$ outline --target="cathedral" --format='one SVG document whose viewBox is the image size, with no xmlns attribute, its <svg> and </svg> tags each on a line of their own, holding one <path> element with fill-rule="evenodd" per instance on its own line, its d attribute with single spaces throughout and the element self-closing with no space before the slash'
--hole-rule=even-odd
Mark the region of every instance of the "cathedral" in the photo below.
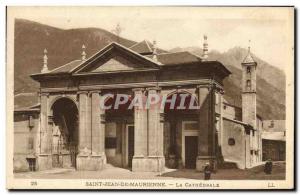
<svg viewBox="0 0 300 195">
<path fill-rule="evenodd" d="M 203 50 L 203 56 L 198 56 L 188 52 L 165 52 L 157 48 L 156 42 L 142 41 L 129 47 L 113 42 L 88 58 L 83 45 L 81 57 L 52 70 L 48 69 L 47 49 L 44 50 L 44 59 L 40 73 L 34 74 L 30 77 L 40 84 L 39 93 L 39 103 L 31 107 L 14 110 L 14 171 L 27 171 L 46 170 L 56 168 L 73 168 L 77 170 L 102 170 L 105 164 L 109 164 L 136 172 L 163 172 L 166 167 L 176 169 L 194 169 L 201 172 L 207 163 L 216 170 L 223 168 L 234 168 L 245 169 L 259 165 L 262 161 L 262 119 L 256 112 L 256 74 L 257 64 L 251 54 L 249 46 L 247 55 L 241 63 L 242 72 L 242 107 L 238 107 L 227 102 L 223 97 L 225 92 L 223 82 L 231 73 L 221 62 L 210 59 L 208 55 L 208 48 L 207 37 L 204 35 Z M 152 95 L 164 96 L 168 102 L 175 101 L 174 105 L 154 106 L 149 109 L 141 109 L 136 106 L 128 106 L 133 100 L 129 98 L 128 103 L 116 108 L 104 109 L 100 106 L 100 100 L 106 97 L 105 104 L 116 105 L 118 94 L 126 94 L 131 97 L 139 96 L 146 98 Z M 182 96 L 190 102 L 193 98 L 198 109 L 179 109 Z"/>
</svg>

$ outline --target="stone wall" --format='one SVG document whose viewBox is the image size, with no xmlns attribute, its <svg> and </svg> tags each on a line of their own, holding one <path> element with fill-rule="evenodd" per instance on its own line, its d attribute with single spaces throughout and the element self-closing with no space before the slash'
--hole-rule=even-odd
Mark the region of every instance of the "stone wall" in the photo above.
<svg viewBox="0 0 300 195">
<path fill-rule="evenodd" d="M 223 123 L 224 124 L 223 131 L 222 144 L 223 142 L 222 148 L 222 152 L 224 159 L 225 162 L 233 162 L 237 164 L 237 167 L 242 169 L 245 168 L 245 157 L 246 153 L 245 152 L 247 151 L 245 143 L 245 131 L 244 126 L 238 123 L 236 123 L 230 120 L 224 120 Z M 234 142 L 235 143 L 230 143 L 230 142 Z"/>
</svg>

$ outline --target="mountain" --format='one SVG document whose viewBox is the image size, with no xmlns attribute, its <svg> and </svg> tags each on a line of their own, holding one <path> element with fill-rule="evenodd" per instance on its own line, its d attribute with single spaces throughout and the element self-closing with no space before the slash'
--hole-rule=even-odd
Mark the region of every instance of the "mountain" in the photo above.
<svg viewBox="0 0 300 195">
<path fill-rule="evenodd" d="M 105 30 L 96 28 L 92 28 L 74 29 L 64 30 L 22 19 L 15 19 L 15 51 L 14 55 L 15 65 L 15 70 L 14 74 L 15 78 L 15 94 L 26 92 L 35 92 L 38 86 L 38 83 L 33 81 L 29 76 L 31 74 L 40 72 L 42 67 L 43 57 L 43 51 L 46 47 L 48 51 L 48 67 L 50 70 L 67 63 L 75 59 L 81 59 L 82 44 L 85 44 L 86 48 L 86 53 L 90 56 L 98 51 L 108 44 L 113 41 L 119 41 L 119 43 L 129 47 L 136 42 L 121 38 Z"/>
<path fill-rule="evenodd" d="M 15 29 L 14 76 L 14 93 L 18 94 L 15 98 L 15 108 L 29 106 L 36 101 L 36 93 L 39 87 L 38 83 L 32 80 L 28 75 L 40 72 L 42 65 L 44 48 L 48 49 L 48 66 L 50 70 L 62 65 L 70 61 L 81 57 L 81 48 L 82 44 L 86 45 L 86 53 L 90 56 L 114 40 L 127 47 L 132 45 L 136 42 L 119 37 L 108 31 L 97 28 L 91 28 L 71 29 L 65 30 L 22 19 L 15 19 Z M 260 59 L 256 58 L 258 62 L 258 96 L 257 100 L 258 108 L 258 113 L 266 119 L 285 119 L 285 76 L 283 72 Z M 240 106 L 240 86 L 241 74 L 240 63 L 246 54 L 246 49 L 236 47 L 224 53 L 216 51 L 211 51 L 209 55 L 211 59 L 218 60 L 222 62 L 233 74 L 224 81 L 225 89 L 225 99 L 231 103 Z M 186 50 L 201 56 L 202 48 L 190 47 L 188 48 L 175 48 L 170 52 Z M 23 101 L 26 99 L 32 101 Z"/>
</svg>

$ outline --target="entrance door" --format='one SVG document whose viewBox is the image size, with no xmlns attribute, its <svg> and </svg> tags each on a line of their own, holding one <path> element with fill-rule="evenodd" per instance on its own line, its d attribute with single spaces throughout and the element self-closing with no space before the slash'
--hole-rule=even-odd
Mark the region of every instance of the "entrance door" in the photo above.
<svg viewBox="0 0 300 195">
<path fill-rule="evenodd" d="M 130 125 L 132 126 L 128 126 L 128 167 L 132 167 L 132 161 L 134 154 L 134 126 Z"/>
<path fill-rule="evenodd" d="M 185 167 L 189 169 L 195 169 L 196 167 L 196 160 L 198 153 L 198 136 L 185 136 Z"/>
</svg>

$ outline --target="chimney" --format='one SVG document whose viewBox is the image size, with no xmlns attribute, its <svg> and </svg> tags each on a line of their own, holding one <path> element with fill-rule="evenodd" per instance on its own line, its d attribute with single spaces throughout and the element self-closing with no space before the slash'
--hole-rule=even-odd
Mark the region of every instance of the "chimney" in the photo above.
<svg viewBox="0 0 300 195">
<path fill-rule="evenodd" d="M 208 55 L 208 48 L 207 37 L 208 36 L 204 35 L 203 50 L 203 57 L 202 55 L 203 61 L 207 61 Z"/>
<path fill-rule="evenodd" d="M 85 50 L 86 48 L 84 44 L 83 43 L 82 48 L 81 60 L 84 61 L 86 60 L 86 54 Z"/>
<path fill-rule="evenodd" d="M 49 70 L 47 66 L 47 61 L 48 59 L 47 54 L 47 50 L 45 47 L 44 51 L 43 62 L 43 67 L 41 71 L 41 73 L 45 73 L 49 72 Z"/>
<path fill-rule="evenodd" d="M 152 48 L 153 52 L 153 60 L 156 61 L 157 61 L 157 51 L 156 42 L 154 39 Z"/>
</svg>

